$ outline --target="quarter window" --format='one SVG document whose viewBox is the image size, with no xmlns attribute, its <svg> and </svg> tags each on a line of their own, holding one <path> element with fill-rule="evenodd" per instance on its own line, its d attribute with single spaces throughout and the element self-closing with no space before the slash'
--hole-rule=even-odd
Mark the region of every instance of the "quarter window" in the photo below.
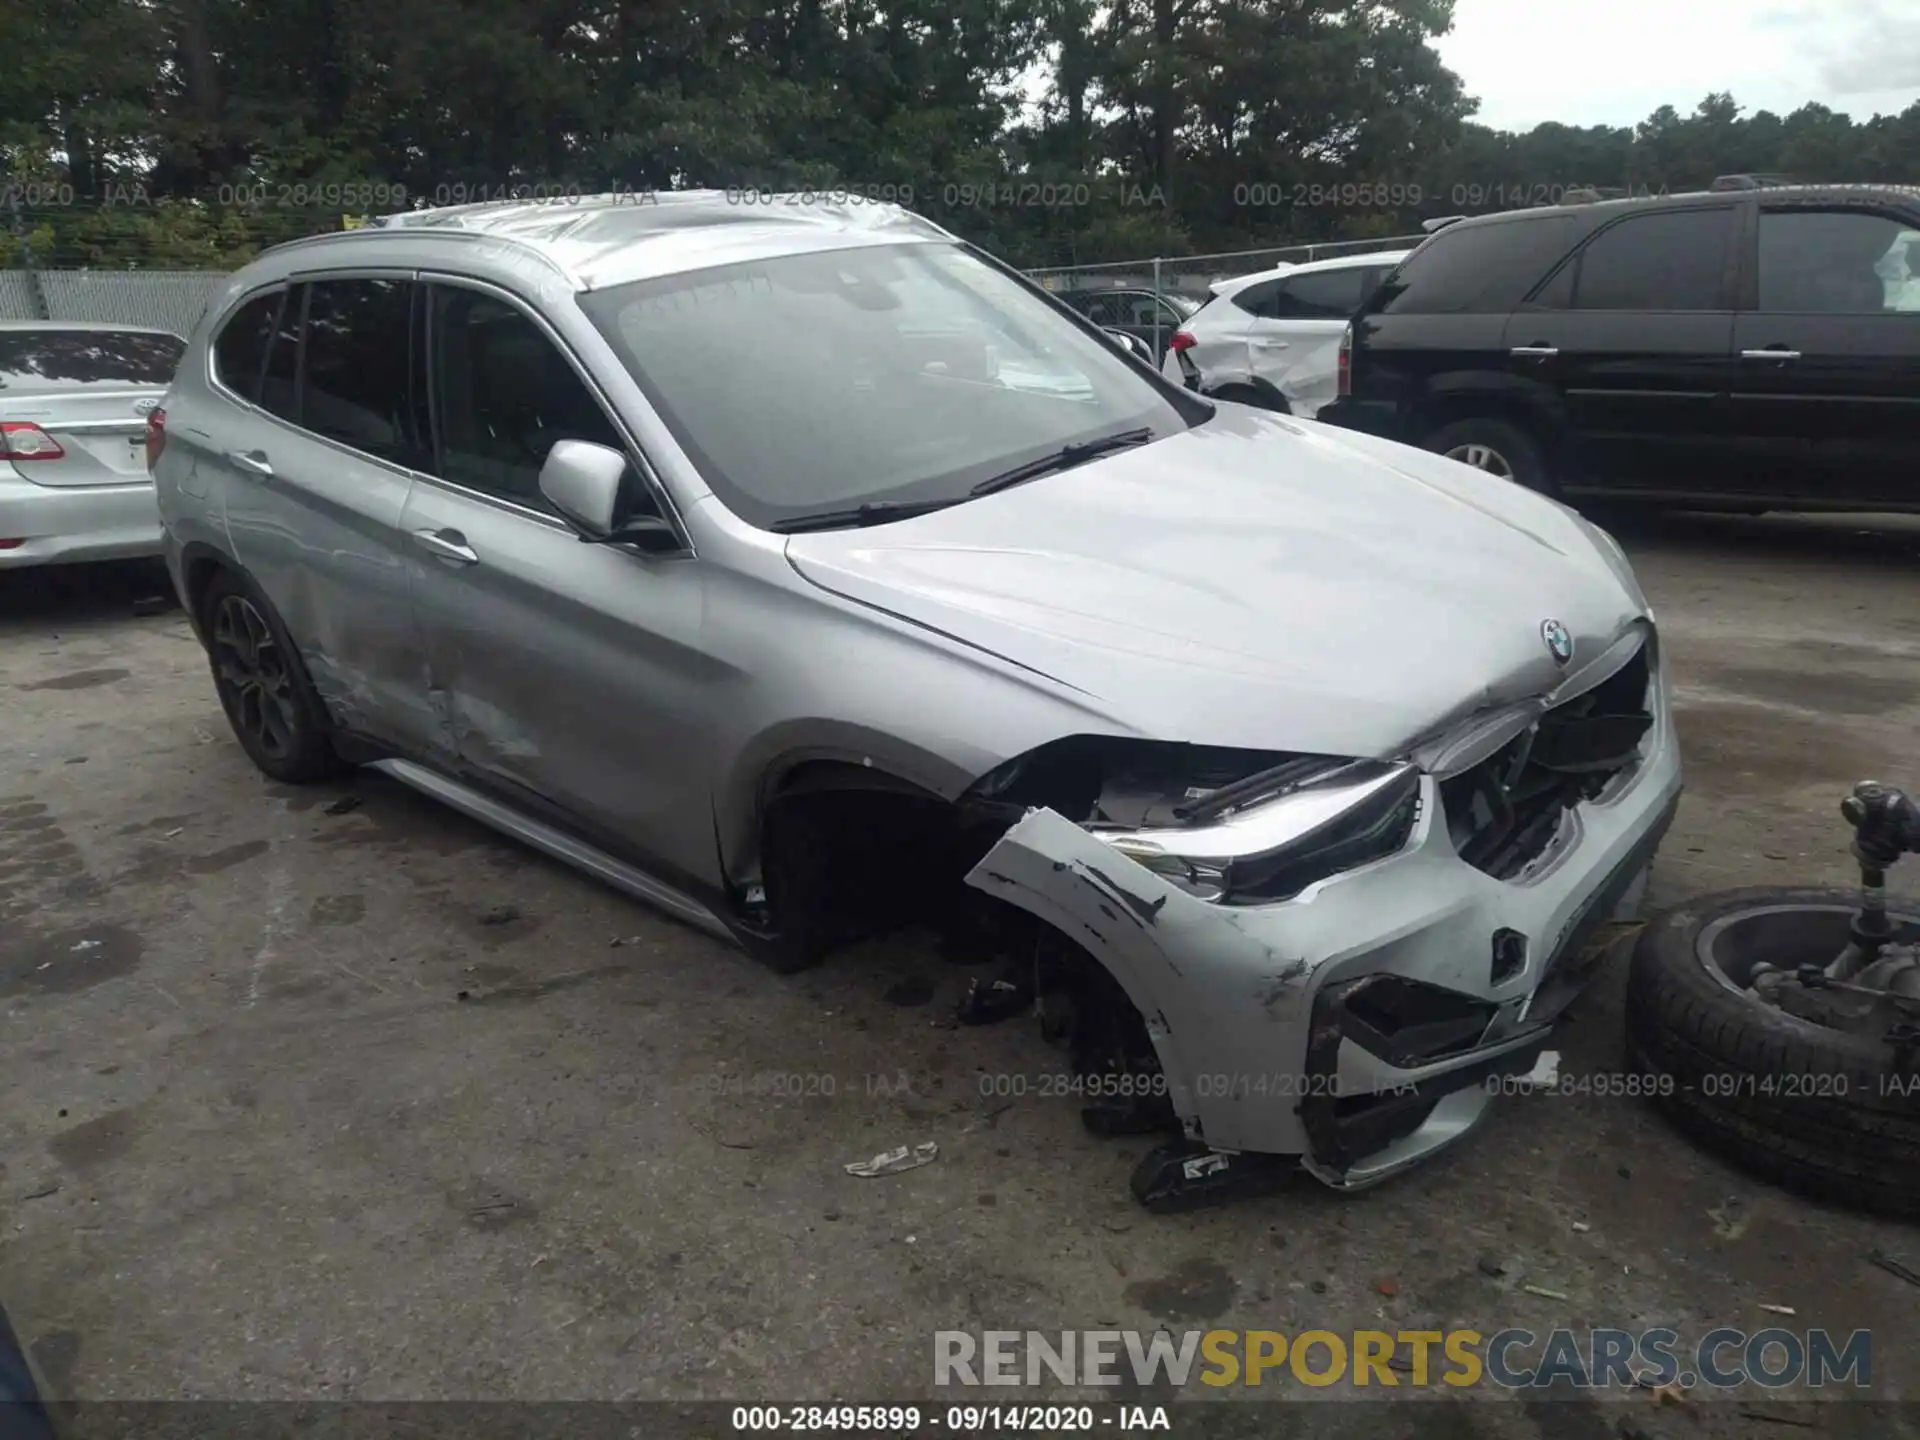
<svg viewBox="0 0 1920 1440">
<path fill-rule="evenodd" d="M 1263 315 L 1283 319 L 1319 319 L 1344 321 L 1352 317 L 1365 295 L 1363 281 L 1366 271 L 1364 267 L 1350 267 L 1292 277 L 1281 282 L 1271 307 L 1262 311 Z"/>
<path fill-rule="evenodd" d="M 520 504 L 553 512 L 539 489 L 539 473 L 552 446 L 561 439 L 577 439 L 624 450 L 619 433 L 571 364 L 537 325 L 514 306 L 481 292 L 437 285 L 433 290 L 431 327 L 434 365 L 435 408 L 439 430 L 439 474 L 449 481 Z"/>
<path fill-rule="evenodd" d="M 1722 308 L 1721 290 L 1728 242 L 1736 213 L 1732 207 L 1709 209 L 1683 209 L 1633 216 L 1602 230 L 1581 254 L 1574 294 L 1574 308 L 1583 310 L 1702 311 Z"/>
<path fill-rule="evenodd" d="M 1760 216 L 1758 258 L 1758 306 L 1764 312 L 1816 314 L 1870 314 L 1920 311 L 1920 293 L 1910 266 L 1920 257 L 1919 236 L 1896 221 L 1870 213 L 1821 211 L 1764 212 Z"/>
<path fill-rule="evenodd" d="M 234 313 L 222 330 L 214 345 L 214 367 L 217 378 L 231 391 L 249 401 L 257 400 L 266 352 L 273 334 L 284 292 L 275 290 L 249 300 Z"/>
<path fill-rule="evenodd" d="M 379 458 L 418 468 L 422 465 L 422 438 L 416 429 L 410 380 L 410 311 L 413 286 L 408 280 L 367 278 L 312 282 L 306 313 L 304 383 L 301 399 L 301 423 L 306 429 Z"/>
</svg>

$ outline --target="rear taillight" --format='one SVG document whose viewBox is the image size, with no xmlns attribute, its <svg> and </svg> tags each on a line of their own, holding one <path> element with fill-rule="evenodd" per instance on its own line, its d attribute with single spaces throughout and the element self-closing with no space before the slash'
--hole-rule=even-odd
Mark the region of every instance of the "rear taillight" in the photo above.
<svg viewBox="0 0 1920 1440">
<path fill-rule="evenodd" d="M 1347 397 L 1351 396 L 1351 364 L 1353 329 L 1351 321 L 1342 334 L 1337 353 L 1337 397 Z"/>
<path fill-rule="evenodd" d="M 165 443 L 165 413 L 163 409 L 156 409 L 148 415 L 145 436 L 146 467 L 152 470 L 163 452 Z"/>
<path fill-rule="evenodd" d="M 1189 332 L 1185 330 L 1178 330 L 1172 336 L 1169 343 L 1170 350 L 1177 354 L 1193 347 L 1196 343 L 1195 337 Z"/>
<path fill-rule="evenodd" d="M 58 460 L 64 457 L 65 452 L 55 439 L 36 424 L 29 422 L 0 422 L 0 458 L 16 461 Z"/>
</svg>

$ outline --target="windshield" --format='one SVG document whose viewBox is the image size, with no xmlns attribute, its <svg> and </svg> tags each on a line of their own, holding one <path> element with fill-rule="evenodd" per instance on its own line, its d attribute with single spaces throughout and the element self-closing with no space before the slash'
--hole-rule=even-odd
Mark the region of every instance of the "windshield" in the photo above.
<svg viewBox="0 0 1920 1440">
<path fill-rule="evenodd" d="M 1205 412 L 1188 412 L 1103 339 L 1083 331 L 1027 286 L 957 245 L 918 243 L 775 257 L 635 282 L 580 297 L 585 311 L 619 355 L 719 498 L 746 521 L 762 528 L 813 514 L 883 501 L 922 502 L 965 498 L 974 484 L 1067 446 L 1146 426 L 1156 438 L 1188 427 Z"/>
</svg>

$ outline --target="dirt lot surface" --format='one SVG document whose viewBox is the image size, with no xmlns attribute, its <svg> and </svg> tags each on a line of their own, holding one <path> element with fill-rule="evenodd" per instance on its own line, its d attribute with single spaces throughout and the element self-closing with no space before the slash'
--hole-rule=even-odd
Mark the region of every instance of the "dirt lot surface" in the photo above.
<svg viewBox="0 0 1920 1440">
<path fill-rule="evenodd" d="M 1147 1143 L 1089 1137 L 1072 1102 L 1035 1093 L 1064 1063 L 1026 1020 L 973 1030 L 949 1022 L 972 970 L 910 936 L 867 946 L 786 978 L 374 776 L 308 791 L 266 783 L 231 739 L 182 614 L 133 615 L 128 602 L 151 588 L 119 571 L 69 592 L 18 574 L 0 585 L 0 1291 L 62 1393 L 101 1398 L 851 1398 L 926 1396 L 936 1328 L 1203 1327 L 1372 1329 L 1628 1326 L 1872 1329 L 1874 1398 L 1920 1400 L 1920 1291 L 1866 1261 L 1877 1246 L 1920 1270 L 1920 1233 L 1798 1201 L 1702 1156 L 1634 1101 L 1579 1094 L 1510 1099 L 1468 1145 L 1410 1178 L 1346 1199 L 1303 1179 L 1274 1198 L 1195 1215 L 1154 1218 L 1134 1205 L 1125 1180 Z M 1654 873 L 1656 903 L 1726 886 L 1848 881 L 1839 797 L 1862 776 L 1920 785 L 1920 526 L 1676 519 L 1627 537 L 1673 655 L 1689 791 Z M 1841 1403 L 1788 1427 L 1707 1396 L 1669 1407 L 1640 1394 L 1577 1403 L 1481 1403 L 1478 1394 L 1419 1405 L 1418 1433 L 1540 1436 L 1899 1434 L 1916 1420 Z M 1565 1035 L 1563 1073 L 1617 1071 L 1623 967 L 1617 957 Z M 879 1180 L 849 1178 L 842 1162 L 926 1139 L 941 1145 L 934 1165 Z M 1360 1406 L 1341 1417 L 1358 1433 L 1414 1433 L 1409 1406 Z M 1310 1433 L 1332 1402 L 1277 1411 L 1265 1433 Z M 1026 1097 L 990 1098 L 996 1076 L 1025 1077 Z"/>
</svg>

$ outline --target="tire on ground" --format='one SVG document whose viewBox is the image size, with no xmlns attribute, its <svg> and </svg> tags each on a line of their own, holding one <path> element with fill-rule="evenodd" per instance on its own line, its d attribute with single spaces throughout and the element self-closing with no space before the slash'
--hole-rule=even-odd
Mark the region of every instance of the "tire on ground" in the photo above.
<svg viewBox="0 0 1920 1440">
<path fill-rule="evenodd" d="M 1513 480 L 1527 488 L 1549 495 L 1557 493 L 1540 444 L 1526 430 L 1510 421 L 1489 417 L 1474 417 L 1450 422 L 1429 434 L 1423 443 L 1425 449 L 1442 454 L 1467 445 L 1484 446 L 1504 458 Z"/>
<path fill-rule="evenodd" d="M 1281 414 L 1292 414 L 1284 398 L 1250 385 L 1230 384 L 1221 387 L 1207 398 L 1239 403 Z"/>
<path fill-rule="evenodd" d="M 217 692 L 237 740 L 259 770 L 277 781 L 303 785 L 335 776 L 348 768 L 333 748 L 331 730 L 323 704 L 313 686 L 298 651 L 276 611 L 264 595 L 240 577 L 223 569 L 210 578 L 200 599 L 200 612 Z M 259 613 L 284 659 L 290 682 L 295 721 L 293 738 L 286 755 L 275 756 L 261 748 L 234 716 L 225 687 L 219 683 L 218 657 L 212 642 L 214 619 L 221 601 L 231 595 L 245 599 Z"/>
<path fill-rule="evenodd" d="M 1809 1196 L 1897 1217 L 1920 1217 L 1920 1083 L 1911 1051 L 1904 1060 L 1882 1039 L 1831 1030 L 1768 1006 L 1723 984 L 1696 953 L 1699 934 L 1724 915 L 1758 906 L 1848 906 L 1857 902 L 1854 892 L 1839 890 L 1746 889 L 1718 894 L 1658 915 L 1643 931 L 1634 948 L 1626 1001 L 1627 1057 L 1630 1068 L 1672 1087 L 1655 1101 L 1672 1120 L 1707 1148 L 1769 1180 Z"/>
</svg>

